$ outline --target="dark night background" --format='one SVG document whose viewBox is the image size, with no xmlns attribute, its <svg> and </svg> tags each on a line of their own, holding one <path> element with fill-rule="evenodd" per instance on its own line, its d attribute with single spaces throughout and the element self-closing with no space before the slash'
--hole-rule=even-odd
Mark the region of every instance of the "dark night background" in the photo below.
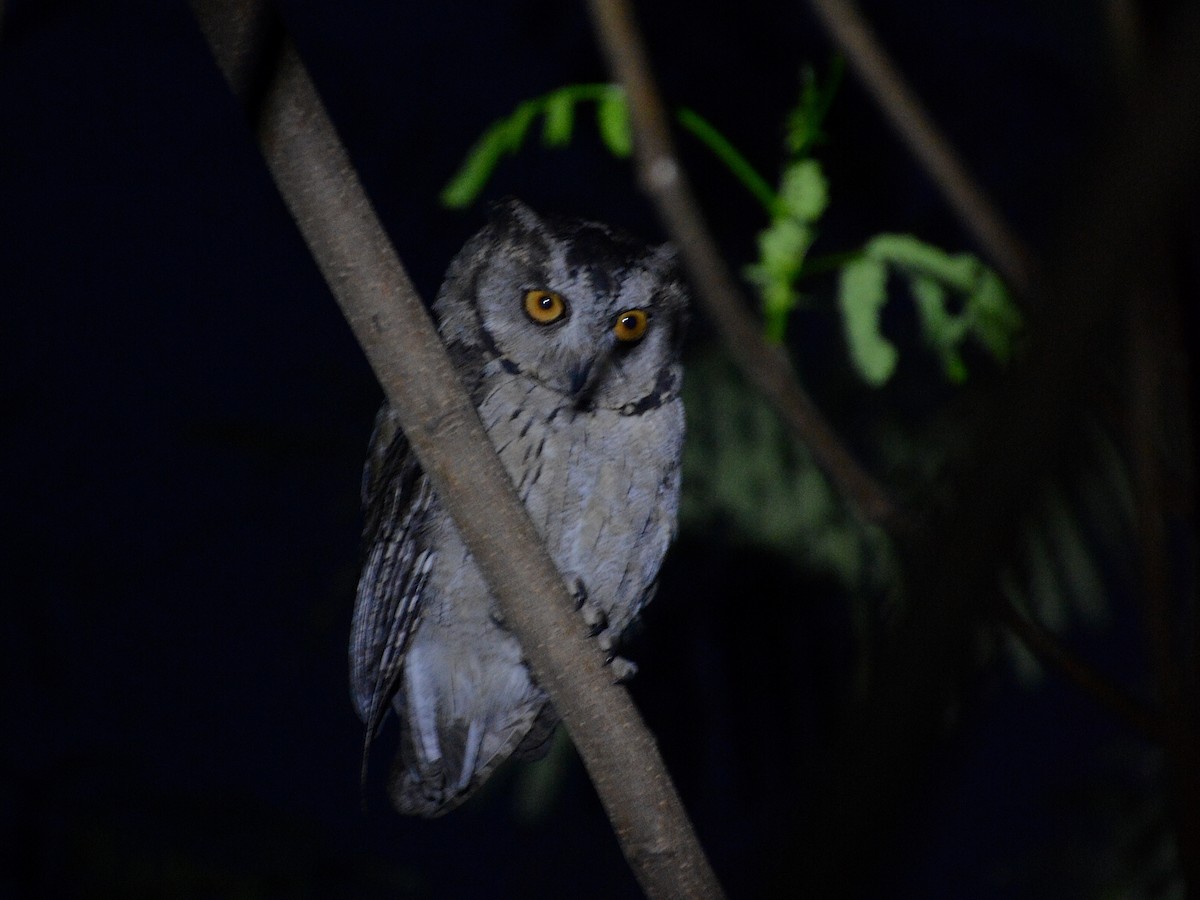
<svg viewBox="0 0 1200 900">
<path fill-rule="evenodd" d="M 357 777 L 362 731 L 349 703 L 345 651 L 358 559 L 360 465 L 380 391 L 274 189 L 236 106 L 182 2 L 9 2 L 0 29 L 0 357 L 3 367 L 4 628 L 0 629 L 0 896 L 226 896 L 635 897 L 639 893 L 577 761 L 541 818 L 514 819 L 512 771 L 475 802 L 437 822 L 401 819 L 383 797 L 383 755 L 362 799 Z M 633 689 L 730 896 L 772 896 L 803 866 L 803 835 L 821 833 L 807 806 L 849 666 L 843 597 L 819 579 L 714 535 L 688 534 L 673 552 L 635 655 L 643 667 Z M 423 296 L 432 298 L 448 260 L 484 214 L 441 210 L 436 196 L 482 129 L 521 100 L 563 84 L 606 78 L 581 5 L 535 0 L 447 4 L 296 2 L 280 5 L 373 201 Z M 1031 689 L 998 664 L 981 670 L 940 745 L 880 815 L 890 823 L 826 895 L 951 898 L 1091 896 L 1115 838 L 1086 798 L 1114 770 L 1132 797 L 1154 776 L 1154 756 L 1091 701 L 1052 676 Z M 1051 237 L 1061 188 L 1108 119 L 1112 81 L 1100 3 L 918 1 L 862 5 L 924 100 L 1021 233 L 1037 245 Z M 826 65 L 831 49 L 804 4 L 751 0 L 736 4 L 641 3 L 640 16 L 666 99 L 698 108 L 773 179 L 781 158 L 781 121 L 796 97 L 800 64 Z M 878 231 L 911 231 L 955 251 L 974 248 L 849 74 L 820 149 L 835 195 L 822 240 L 851 247 Z M 487 196 L 518 195 L 536 207 L 608 220 L 655 240 L 662 236 L 625 163 L 606 156 L 588 124 L 565 151 L 531 148 L 501 165 Z M 752 200 L 695 144 L 681 138 L 683 157 L 729 260 L 746 262 L 762 219 Z M 1141 687 L 1140 639 L 1118 603 L 1109 629 L 1069 635 L 1101 666 Z M 852 438 L 869 393 L 822 387 L 832 333 L 794 350 L 817 397 Z"/>
</svg>

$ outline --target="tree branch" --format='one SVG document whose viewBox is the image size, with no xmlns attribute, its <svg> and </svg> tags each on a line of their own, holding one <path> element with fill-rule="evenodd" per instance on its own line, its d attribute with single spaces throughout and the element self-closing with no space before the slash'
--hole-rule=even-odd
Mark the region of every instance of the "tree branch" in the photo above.
<svg viewBox="0 0 1200 900">
<path fill-rule="evenodd" d="M 895 517 L 897 510 L 890 495 L 853 457 L 802 387 L 783 349 L 767 343 L 709 233 L 673 147 L 667 120 L 628 0 L 588 0 L 595 30 L 613 75 L 626 91 L 634 135 L 635 161 L 640 182 L 657 207 L 660 218 L 680 250 L 694 290 L 712 321 L 717 322 L 729 353 L 748 380 L 762 392 L 800 442 L 808 447 L 817 463 L 866 520 L 883 525 Z"/>
<path fill-rule="evenodd" d="M 585 763 L 626 856 L 645 892 L 652 897 L 720 897 L 722 892 L 695 837 L 652 738 L 624 689 L 613 680 L 536 532 L 449 361 L 430 318 L 381 227 L 295 49 L 262 3 L 239 0 L 192 0 L 193 10 L 224 74 L 247 108 L 257 111 L 257 132 L 271 175 L 400 419 L 407 437 L 499 601 L 508 626 L 518 637 L 540 685 L 549 692 Z M 264 74 L 261 96 L 255 94 L 256 73 Z"/>
<path fill-rule="evenodd" d="M 1031 252 L 1014 233 L 971 175 L 949 142 L 933 122 L 916 96 L 850 0 L 811 0 L 811 4 L 833 38 L 895 129 L 930 176 L 962 223 L 1008 282 L 1022 294 L 1027 294 L 1032 284 L 1033 265 Z"/>
<path fill-rule="evenodd" d="M 671 238 L 680 246 L 696 289 L 713 321 L 719 322 L 729 351 L 745 375 L 763 392 L 801 442 L 808 446 L 823 469 L 870 521 L 894 528 L 903 526 L 889 493 L 857 464 L 797 381 L 795 373 L 780 348 L 767 344 L 721 259 L 675 155 L 663 107 L 628 0 L 588 0 L 594 25 L 614 75 L 626 91 L 630 106 L 639 176 L 645 189 L 654 200 Z M 997 591 L 998 616 L 1038 658 L 1060 669 L 1067 678 L 1144 733 L 1154 733 L 1155 718 L 1109 680 L 1071 652 L 1051 634 L 1032 625 Z M 957 164 L 956 158 L 930 125 L 917 102 L 889 65 L 884 80 L 899 87 L 936 139 L 941 153 Z M 971 181 L 959 167 L 960 181 L 971 188 Z M 1011 243 L 1025 259 L 1027 253 L 1014 238 Z M 879 54 L 868 35 L 868 48 Z"/>
</svg>

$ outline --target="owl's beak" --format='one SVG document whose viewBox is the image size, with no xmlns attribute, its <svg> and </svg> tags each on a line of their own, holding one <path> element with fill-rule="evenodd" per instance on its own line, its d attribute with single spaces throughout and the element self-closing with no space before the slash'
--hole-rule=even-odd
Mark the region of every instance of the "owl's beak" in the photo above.
<svg viewBox="0 0 1200 900">
<path fill-rule="evenodd" d="M 586 388 L 590 387 L 591 380 L 589 376 L 592 371 L 595 367 L 595 359 L 591 359 L 582 362 L 573 368 L 570 373 L 569 389 L 572 395 L 578 397 L 583 394 Z"/>
<path fill-rule="evenodd" d="M 612 346 L 610 342 L 605 342 L 600 351 L 594 356 L 579 363 L 571 369 L 569 387 L 571 393 L 575 400 L 576 407 L 582 408 L 588 405 L 595 388 L 607 370 L 612 357 Z"/>
<path fill-rule="evenodd" d="M 602 361 L 608 354 L 601 355 L 581 362 L 571 369 L 569 388 L 578 405 L 585 404 L 605 367 Z"/>
</svg>

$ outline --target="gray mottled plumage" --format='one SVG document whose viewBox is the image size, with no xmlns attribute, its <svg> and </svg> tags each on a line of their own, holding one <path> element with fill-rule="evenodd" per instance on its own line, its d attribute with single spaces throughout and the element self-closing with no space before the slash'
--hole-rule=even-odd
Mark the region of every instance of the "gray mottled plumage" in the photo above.
<svg viewBox="0 0 1200 900">
<path fill-rule="evenodd" d="M 441 334 L 494 444 L 552 557 L 608 650 L 653 592 L 657 572 L 675 529 L 683 423 L 679 350 L 687 308 L 670 250 L 640 245 L 599 224 L 541 218 L 515 200 L 496 210 L 489 225 L 471 239 L 453 261 L 434 306 Z M 459 804 L 508 756 L 527 757 L 542 753 L 557 720 L 544 692 L 533 682 L 516 640 L 502 625 L 495 601 L 386 406 L 379 412 L 363 482 L 365 556 L 352 627 L 350 658 L 353 696 L 370 744 L 390 708 L 399 716 L 401 739 L 390 788 L 394 804 L 403 813 L 437 816 Z M 547 314 L 527 305 L 539 301 L 551 309 Z M 533 315 L 559 316 L 540 323 Z"/>
</svg>

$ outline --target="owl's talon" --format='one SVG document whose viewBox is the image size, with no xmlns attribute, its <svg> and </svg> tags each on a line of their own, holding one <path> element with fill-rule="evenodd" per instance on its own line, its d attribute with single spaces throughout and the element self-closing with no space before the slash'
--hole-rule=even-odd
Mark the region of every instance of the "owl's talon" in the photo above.
<svg viewBox="0 0 1200 900">
<path fill-rule="evenodd" d="M 575 607 L 577 611 L 581 609 L 588 600 L 588 592 L 586 586 L 580 577 L 576 576 L 569 581 L 573 599 L 575 603 Z"/>
<path fill-rule="evenodd" d="M 585 601 L 580 610 L 584 622 L 589 627 L 591 636 L 596 637 L 606 630 L 608 626 L 607 616 L 602 608 L 597 604 L 591 601 Z"/>
<path fill-rule="evenodd" d="M 595 635 L 597 643 L 604 652 L 609 655 L 610 662 L 613 656 L 613 651 L 616 644 L 616 636 L 610 628 L 604 628 Z"/>
<path fill-rule="evenodd" d="M 631 680 L 636 674 L 638 670 L 637 664 L 623 657 L 610 655 L 606 660 L 606 664 L 610 666 L 613 676 L 614 683 L 619 684 L 624 684 Z"/>
</svg>

